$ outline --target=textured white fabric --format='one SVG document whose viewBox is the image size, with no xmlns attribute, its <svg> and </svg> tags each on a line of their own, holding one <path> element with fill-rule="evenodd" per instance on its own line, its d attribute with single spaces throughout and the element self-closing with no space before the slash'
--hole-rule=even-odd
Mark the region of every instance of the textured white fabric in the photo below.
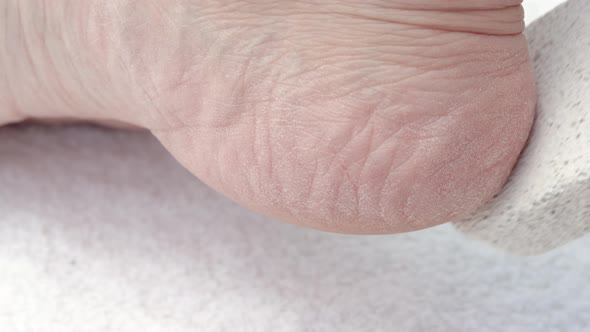
<svg viewBox="0 0 590 332">
<path fill-rule="evenodd" d="M 89 127 L 58 128 L 20 127 L 0 129 L 0 332 L 61 331 L 67 332 L 238 331 L 312 331 L 545 332 L 562 331 L 575 332 L 590 331 L 590 239 L 584 238 L 540 257 L 514 257 L 475 241 L 467 240 L 449 226 L 398 236 L 356 237 L 313 232 L 259 218 L 212 192 L 179 167 L 155 141 L 145 134 L 119 132 Z M 530 0 L 527 5 L 549 7 L 553 2 Z"/>
<path fill-rule="evenodd" d="M 538 96 L 536 120 L 527 146 L 513 172 L 511 179 L 499 195 L 476 214 L 455 225 L 473 237 L 484 239 L 516 253 L 525 254 L 537 254 L 547 251 L 590 232 L 590 21 L 590 2 L 586 0 L 572 0 L 532 24 L 526 30 L 535 67 Z"/>
</svg>

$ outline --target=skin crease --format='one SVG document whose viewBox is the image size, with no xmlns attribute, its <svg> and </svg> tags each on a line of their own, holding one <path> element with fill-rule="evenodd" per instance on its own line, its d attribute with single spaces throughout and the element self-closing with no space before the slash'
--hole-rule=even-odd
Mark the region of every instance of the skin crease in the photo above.
<svg viewBox="0 0 590 332">
<path fill-rule="evenodd" d="M 40 7 L 41 0 L 4 0 L 6 28 L 12 33 L 0 34 L 0 45 L 10 46 L 0 56 L 0 122 L 7 123 L 30 119 L 49 121 L 59 119 L 130 125 L 149 129 L 180 162 L 204 182 L 244 206 L 272 217 L 307 227 L 334 232 L 370 234 L 405 232 L 433 226 L 471 214 L 501 189 L 526 141 L 534 118 L 535 95 L 532 71 L 528 58 L 520 0 L 445 1 L 406 0 L 258 1 L 202 1 L 186 0 L 141 2 L 61 1 Z"/>
</svg>

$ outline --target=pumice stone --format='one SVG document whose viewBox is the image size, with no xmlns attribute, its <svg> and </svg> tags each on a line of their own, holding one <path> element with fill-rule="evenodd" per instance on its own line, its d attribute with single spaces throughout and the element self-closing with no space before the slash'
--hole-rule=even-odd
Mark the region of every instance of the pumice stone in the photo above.
<svg viewBox="0 0 590 332">
<path fill-rule="evenodd" d="M 513 253 L 526 255 L 542 253 L 590 233 L 590 0 L 571 0 L 529 26 L 526 31 L 536 74 L 538 97 L 536 120 L 528 144 L 504 189 L 482 209 L 470 217 L 455 223 L 456 227 L 471 237 L 490 242 Z"/>
</svg>

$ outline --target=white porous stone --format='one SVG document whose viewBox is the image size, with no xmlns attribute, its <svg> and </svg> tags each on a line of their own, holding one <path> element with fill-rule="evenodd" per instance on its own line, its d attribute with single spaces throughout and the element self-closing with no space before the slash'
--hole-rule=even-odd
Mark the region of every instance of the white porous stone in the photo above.
<svg viewBox="0 0 590 332">
<path fill-rule="evenodd" d="M 535 68 L 538 88 L 537 118 L 529 142 L 504 190 L 491 202 L 474 216 L 454 224 L 457 228 L 473 237 L 487 241 L 518 254 L 539 254 L 578 238 L 590 232 L 590 0 L 571 0 L 530 25 L 526 31 Z"/>
</svg>

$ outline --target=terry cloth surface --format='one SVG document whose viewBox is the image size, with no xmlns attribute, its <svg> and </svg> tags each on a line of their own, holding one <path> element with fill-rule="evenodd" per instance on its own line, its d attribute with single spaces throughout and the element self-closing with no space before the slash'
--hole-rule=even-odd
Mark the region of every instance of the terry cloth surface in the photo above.
<svg viewBox="0 0 590 332">
<path fill-rule="evenodd" d="M 393 236 L 361 237 L 318 233 L 267 220 L 242 209 L 202 185 L 173 161 L 150 135 L 79 126 L 66 128 L 16 127 L 0 129 L 0 332 L 100 332 L 291 331 L 510 332 L 581 332 L 590 331 L 590 238 L 582 238 L 540 257 L 517 257 L 465 238 L 448 225 L 424 231 Z M 552 4 L 544 0 L 525 2 L 531 9 Z"/>
</svg>

